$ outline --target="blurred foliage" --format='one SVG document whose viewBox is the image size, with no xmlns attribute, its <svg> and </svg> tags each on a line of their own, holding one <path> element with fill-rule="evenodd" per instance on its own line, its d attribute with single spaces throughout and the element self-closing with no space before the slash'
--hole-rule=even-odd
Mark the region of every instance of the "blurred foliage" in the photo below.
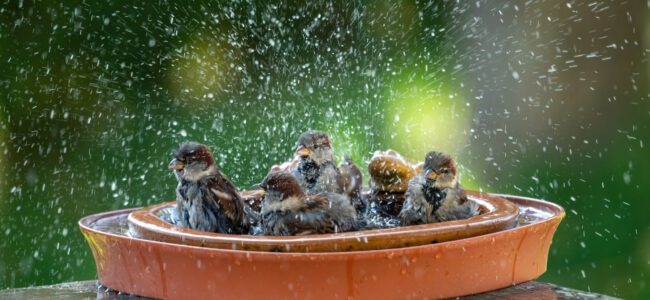
<svg viewBox="0 0 650 300">
<path fill-rule="evenodd" d="M 650 265 L 650 221 L 646 218 L 649 173 L 648 148 L 650 122 L 645 55 L 638 45 L 627 44 L 630 62 L 631 85 L 600 77 L 616 67 L 603 60 L 597 72 L 578 74 L 573 90 L 583 81 L 602 90 L 595 98 L 547 96 L 548 90 L 571 90 L 571 77 L 532 78 L 523 89 L 530 98 L 507 98 L 508 91 L 522 86 L 520 80 L 540 74 L 513 70 L 518 64 L 500 63 L 498 54 L 526 62 L 526 52 L 512 50 L 520 40 L 493 35 L 496 23 L 520 27 L 515 15 L 526 8 L 507 1 L 464 3 L 449 1 L 338 1 L 311 3 L 269 3 L 261 1 L 112 1 L 102 2 L 62 1 L 3 1 L 0 7 L 0 139 L 0 289 L 94 278 L 95 270 L 91 254 L 77 228 L 77 219 L 92 213 L 128 207 L 136 207 L 174 199 L 175 178 L 166 170 L 171 150 L 179 141 L 194 140 L 208 144 L 215 151 L 219 165 L 242 189 L 259 181 L 271 165 L 289 159 L 298 135 L 309 128 L 330 131 L 339 159 L 348 153 L 363 166 L 374 151 L 393 148 L 418 161 L 429 148 L 443 149 L 458 157 L 464 184 L 475 189 L 532 196 L 551 200 L 567 208 L 567 217 L 559 228 L 543 280 L 567 286 L 634 298 L 650 297 L 646 276 Z M 560 45 L 548 37 L 530 57 L 530 64 L 548 59 L 543 70 L 549 69 L 560 46 L 579 48 L 584 46 L 571 39 Z M 541 8 L 527 8 L 530 14 L 572 18 L 556 11 L 567 7 L 539 1 Z M 592 17 L 588 6 L 575 4 L 576 15 Z M 596 17 L 614 15 L 626 20 L 630 14 L 604 10 Z M 609 22 L 614 29 L 635 27 L 621 22 Z M 494 23 L 478 24 L 487 14 Z M 635 7 L 622 7 L 636 18 Z"/>
</svg>

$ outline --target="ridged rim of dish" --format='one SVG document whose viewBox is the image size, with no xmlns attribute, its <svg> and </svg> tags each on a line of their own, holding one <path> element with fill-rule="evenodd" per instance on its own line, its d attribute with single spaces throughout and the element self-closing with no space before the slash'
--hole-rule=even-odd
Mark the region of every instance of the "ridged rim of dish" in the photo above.
<svg viewBox="0 0 650 300">
<path fill-rule="evenodd" d="M 518 206 L 503 198 L 485 193 L 473 192 L 468 192 L 469 199 L 478 203 L 484 213 L 469 219 L 385 229 L 379 229 L 350 232 L 296 236 L 259 236 L 220 234 L 189 229 L 171 224 L 160 218 L 157 213 L 162 209 L 172 206 L 174 202 L 163 203 L 143 208 L 132 212 L 128 217 L 129 226 L 133 232 L 143 236 L 147 241 L 151 239 L 169 243 L 234 250 L 285 252 L 299 253 L 304 252 L 337 252 L 363 250 L 362 251 L 399 248 L 436 243 L 482 235 L 509 228 L 515 225 L 519 211 Z"/>
<path fill-rule="evenodd" d="M 98 213 L 86 216 L 79 220 L 78 224 L 81 230 L 85 234 L 89 234 L 105 236 L 113 240 L 125 240 L 148 244 L 154 247 L 167 247 L 176 251 L 181 252 L 185 249 L 191 249 L 194 251 L 202 251 L 232 255 L 246 255 L 253 252 L 257 260 L 267 258 L 271 260 L 275 260 L 279 257 L 285 257 L 293 259 L 300 259 L 311 260 L 317 257 L 328 257 L 328 259 L 348 259 L 352 256 L 363 254 L 374 257 L 376 256 L 397 255 L 404 251 L 416 251 L 435 245 L 428 245 L 414 246 L 395 249 L 368 250 L 358 251 L 336 252 L 277 252 L 251 251 L 211 248 L 163 242 L 122 235 L 99 230 L 91 227 L 96 221 L 105 218 L 114 217 L 129 212 L 133 212 L 139 208 L 130 208 L 118 210 Z M 543 206 L 552 216 L 547 219 L 532 223 L 483 235 L 476 236 L 460 240 L 464 243 L 480 242 L 485 239 L 490 239 L 500 235 L 522 230 L 530 230 L 533 228 L 540 228 L 544 226 L 549 226 L 553 223 L 560 223 L 565 216 L 565 209 L 558 205 L 544 200 L 534 198 L 504 194 L 494 194 L 518 202 L 525 202 L 534 203 L 537 208 Z M 454 244 L 461 241 L 449 241 L 437 244 L 434 246 L 441 246 Z"/>
</svg>

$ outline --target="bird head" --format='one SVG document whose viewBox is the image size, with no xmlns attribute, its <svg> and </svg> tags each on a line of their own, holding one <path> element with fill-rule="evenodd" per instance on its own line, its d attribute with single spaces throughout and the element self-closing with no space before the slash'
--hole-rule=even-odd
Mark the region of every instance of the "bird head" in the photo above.
<svg viewBox="0 0 650 300">
<path fill-rule="evenodd" d="M 295 153 L 302 160 L 312 161 L 313 162 L 320 166 L 327 162 L 333 162 L 333 152 L 330 139 L 327 133 L 316 131 L 307 131 L 299 137 Z"/>
<path fill-rule="evenodd" d="M 286 172 L 277 172 L 268 174 L 266 177 L 260 185 L 260 187 L 265 191 L 264 202 L 280 202 L 290 198 L 304 198 L 304 193 L 296 177 L 290 173 Z"/>
<path fill-rule="evenodd" d="M 428 153 L 427 153 L 422 171 L 426 179 L 426 185 L 432 187 L 441 189 L 446 188 L 454 188 L 457 183 L 456 173 L 457 171 L 455 162 L 451 156 L 440 152 L 433 151 Z"/>
<path fill-rule="evenodd" d="M 183 179 L 189 181 L 197 181 L 207 176 L 215 174 L 217 168 L 210 149 L 205 145 L 194 142 L 184 142 L 177 147 L 173 152 L 173 159 L 169 164 L 169 169 L 172 170 L 179 179 Z"/>
</svg>

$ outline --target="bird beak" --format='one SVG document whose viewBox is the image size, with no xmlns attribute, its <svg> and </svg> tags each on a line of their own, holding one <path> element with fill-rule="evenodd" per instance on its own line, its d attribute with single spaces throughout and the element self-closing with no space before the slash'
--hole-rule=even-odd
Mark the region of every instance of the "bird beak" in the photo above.
<svg viewBox="0 0 650 300">
<path fill-rule="evenodd" d="M 297 154 L 302 157 L 306 157 L 310 154 L 310 150 L 307 148 L 303 146 L 299 146 L 297 150 L 296 149 L 296 154 Z"/>
<path fill-rule="evenodd" d="M 183 169 L 184 168 L 184 164 L 176 159 L 174 159 L 169 163 L 168 167 L 170 170 L 174 170 L 178 171 Z"/>
<path fill-rule="evenodd" d="M 426 175 L 426 177 L 427 179 L 432 180 L 437 180 L 438 176 L 438 174 L 436 172 L 432 171 L 430 172 Z"/>
</svg>

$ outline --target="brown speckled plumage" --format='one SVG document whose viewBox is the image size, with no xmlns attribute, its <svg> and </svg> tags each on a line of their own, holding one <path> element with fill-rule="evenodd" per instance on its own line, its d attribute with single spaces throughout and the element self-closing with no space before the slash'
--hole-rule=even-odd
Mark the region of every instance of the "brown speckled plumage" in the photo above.
<svg viewBox="0 0 650 300">
<path fill-rule="evenodd" d="M 211 152 L 207 146 L 193 142 L 187 142 L 182 144 L 174 151 L 172 164 L 179 165 L 175 170 L 178 181 L 177 193 L 177 202 L 180 222 L 183 226 L 193 229 L 220 233 L 243 234 L 247 233 L 249 228 L 249 221 L 244 212 L 244 203 L 235 186 L 217 167 Z"/>
<path fill-rule="evenodd" d="M 348 231 L 356 228 L 356 212 L 346 196 L 328 192 L 310 195 L 306 195 L 302 190 L 297 179 L 290 173 L 281 172 L 269 174 L 261 185 L 266 192 L 262 205 L 261 218 L 263 234 L 270 235 L 297 235 L 327 233 Z"/>
<path fill-rule="evenodd" d="M 431 151 L 425 157 L 425 161 L 421 172 L 411 179 L 405 197 L 405 201 L 399 216 L 402 225 L 409 225 L 424 224 L 433 222 L 448 221 L 468 218 L 479 214 L 479 207 L 475 202 L 468 200 L 464 190 L 457 180 L 456 167 L 455 161 L 448 155 L 435 151 Z"/>
</svg>

